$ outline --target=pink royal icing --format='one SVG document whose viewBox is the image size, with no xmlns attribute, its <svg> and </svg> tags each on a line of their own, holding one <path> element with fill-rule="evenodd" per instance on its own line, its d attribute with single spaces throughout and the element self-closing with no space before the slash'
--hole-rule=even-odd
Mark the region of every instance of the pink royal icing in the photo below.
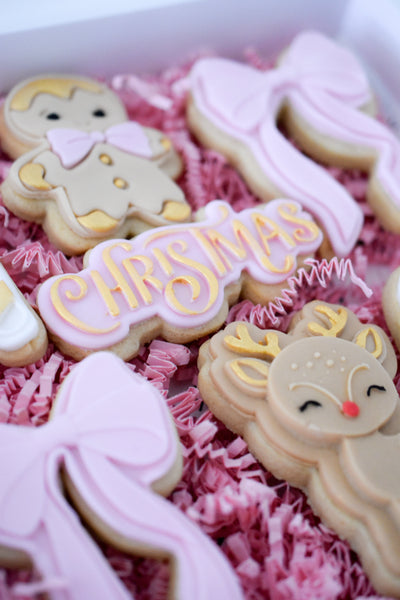
<svg viewBox="0 0 400 600">
<path fill-rule="evenodd" d="M 134 373 L 117 357 L 109 353 L 98 353 L 87 358 L 75 367 L 63 384 L 49 422 L 41 427 L 32 429 L 11 425 L 0 424 L 0 446 L 3 459 L 0 463 L 0 544 L 25 551 L 30 556 L 45 579 L 59 581 L 59 589 L 52 590 L 52 600 L 80 600 L 84 598 L 102 600 L 128 600 L 131 596 L 120 582 L 62 494 L 58 478 L 60 467 L 64 468 L 83 502 L 96 517 L 114 532 L 135 544 L 154 548 L 173 557 L 177 564 L 173 598 L 181 600 L 241 599 L 242 595 L 233 572 L 224 556 L 213 543 L 172 504 L 152 491 L 151 486 L 172 468 L 177 458 L 177 438 L 163 398 L 147 380 Z"/>
<path fill-rule="evenodd" d="M 377 150 L 379 157 L 375 175 L 388 194 L 393 197 L 395 205 L 400 208 L 400 146 L 394 135 L 383 125 L 357 109 L 367 104 L 371 98 L 368 82 L 362 68 L 351 53 L 318 33 L 306 32 L 296 37 L 285 53 L 281 65 L 267 72 L 258 71 L 252 67 L 219 58 L 208 58 L 196 62 L 190 77 L 190 87 L 197 108 L 217 127 L 247 146 L 270 181 L 283 195 L 297 200 L 318 219 L 327 234 L 337 256 L 345 256 L 351 251 L 358 237 L 362 224 L 362 212 L 349 193 L 324 170 L 298 151 L 277 129 L 276 120 L 285 100 L 289 100 L 296 113 L 324 136 Z"/>
<path fill-rule="evenodd" d="M 71 168 L 75 166 L 85 158 L 96 144 L 102 142 L 106 142 L 125 152 L 150 159 L 153 155 L 148 138 L 143 129 L 138 123 L 130 121 L 115 125 L 103 132 L 99 131 L 86 132 L 78 129 L 58 128 L 49 130 L 46 135 L 52 150 L 60 159 L 62 164 L 66 168 Z"/>
<path fill-rule="evenodd" d="M 143 233 L 132 240 L 111 240 L 98 245 L 90 252 L 87 268 L 76 274 L 67 274 L 50 278 L 39 289 L 38 304 L 41 315 L 49 329 L 61 339 L 74 346 L 96 350 L 109 347 L 126 338 L 131 326 L 157 317 L 179 329 L 203 327 L 218 314 L 224 302 L 226 287 L 241 280 L 242 273 L 261 284 L 280 284 L 297 269 L 297 255 L 315 253 L 322 240 L 322 235 L 308 213 L 304 212 L 298 203 L 287 200 L 276 200 L 236 214 L 227 203 L 220 201 L 210 202 L 205 208 L 205 219 L 199 223 L 168 226 Z"/>
</svg>

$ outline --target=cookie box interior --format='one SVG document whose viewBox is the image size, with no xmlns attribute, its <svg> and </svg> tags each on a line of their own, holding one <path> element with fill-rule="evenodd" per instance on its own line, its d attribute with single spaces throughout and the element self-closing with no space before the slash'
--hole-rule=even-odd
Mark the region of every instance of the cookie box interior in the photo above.
<svg viewBox="0 0 400 600">
<path fill-rule="evenodd" d="M 240 59 L 247 47 L 252 46 L 264 55 L 272 57 L 289 42 L 297 32 L 307 28 L 316 28 L 336 38 L 354 49 L 364 62 L 379 97 L 382 111 L 393 128 L 400 131 L 400 81 L 397 75 L 400 69 L 400 4 L 395 0 L 338 0 L 331 2 L 315 0 L 217 0 L 98 0 L 94 3 L 83 3 L 79 0 L 71 0 L 67 3 L 55 3 L 50 0 L 40 0 L 34 4 L 24 0 L 16 11 L 13 3 L 3 4 L 0 25 L 0 48 L 3 59 L 0 75 L 0 92 L 4 93 L 21 78 L 42 72 L 77 72 L 103 77 L 126 72 L 140 74 L 156 72 L 169 65 L 178 64 L 201 50 L 211 49 L 221 54 Z"/>
</svg>

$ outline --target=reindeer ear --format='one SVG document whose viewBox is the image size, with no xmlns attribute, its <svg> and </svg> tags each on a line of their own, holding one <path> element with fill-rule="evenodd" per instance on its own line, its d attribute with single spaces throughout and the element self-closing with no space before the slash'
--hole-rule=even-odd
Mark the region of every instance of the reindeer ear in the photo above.
<svg viewBox="0 0 400 600">
<path fill-rule="evenodd" d="M 19 170 L 18 174 L 20 180 L 24 186 L 31 190 L 48 191 L 54 187 L 45 180 L 45 167 L 39 163 L 28 162 L 22 166 Z"/>
<path fill-rule="evenodd" d="M 373 325 L 369 325 L 363 327 L 354 337 L 353 342 L 366 350 L 380 362 L 389 373 L 392 378 L 395 375 L 397 370 L 397 360 L 391 343 L 388 337 L 380 327 Z"/>
<path fill-rule="evenodd" d="M 234 404 L 242 404 L 246 397 L 265 398 L 268 381 L 269 364 L 280 352 L 286 341 L 286 334 L 270 330 L 262 330 L 245 322 L 238 322 L 230 326 L 227 333 L 223 337 L 223 346 L 226 359 L 223 367 L 225 376 L 233 385 L 234 391 L 231 398 Z"/>
<path fill-rule="evenodd" d="M 269 365 L 265 361 L 252 357 L 244 357 L 230 360 L 225 364 L 224 369 L 226 375 L 233 383 L 240 395 L 240 399 L 243 400 L 243 396 L 250 397 L 264 398 L 268 382 Z M 237 405 L 236 396 L 230 398 Z"/>
</svg>

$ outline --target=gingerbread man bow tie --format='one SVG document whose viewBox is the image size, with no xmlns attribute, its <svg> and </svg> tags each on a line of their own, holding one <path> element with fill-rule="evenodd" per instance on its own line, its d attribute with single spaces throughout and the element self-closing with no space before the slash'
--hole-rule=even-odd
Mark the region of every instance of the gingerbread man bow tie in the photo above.
<svg viewBox="0 0 400 600">
<path fill-rule="evenodd" d="M 149 141 L 142 127 L 136 122 L 129 121 L 119 124 L 113 126 L 104 131 L 96 131 L 86 132 L 78 129 L 60 128 L 53 129 L 47 132 L 47 139 L 49 142 L 52 150 L 60 159 L 63 166 L 68 169 L 72 168 L 81 162 L 90 152 L 96 143 L 108 143 L 125 152 L 138 156 L 146 158 L 152 158 L 152 152 Z"/>
<path fill-rule="evenodd" d="M 131 597 L 113 571 L 63 495 L 60 483 L 60 472 L 74 504 L 94 529 L 108 541 L 119 540 L 119 548 L 139 552 L 142 547 L 154 549 L 154 554 L 173 558 L 176 565 L 172 597 L 180 600 L 241 599 L 242 595 L 230 566 L 218 548 L 171 503 L 151 490 L 151 486 L 173 471 L 179 463 L 178 442 L 171 419 L 162 397 L 145 379 L 134 373 L 117 357 L 109 353 L 99 353 L 90 356 L 77 365 L 62 385 L 49 422 L 41 427 L 32 429 L 11 425 L 0 425 L 0 545 L 23 551 L 29 555 L 44 579 L 61 581 L 61 587 L 51 593 L 52 600 L 80 600 L 87 598 L 125 600 Z M 171 477 L 176 484 L 176 473 Z"/>
</svg>

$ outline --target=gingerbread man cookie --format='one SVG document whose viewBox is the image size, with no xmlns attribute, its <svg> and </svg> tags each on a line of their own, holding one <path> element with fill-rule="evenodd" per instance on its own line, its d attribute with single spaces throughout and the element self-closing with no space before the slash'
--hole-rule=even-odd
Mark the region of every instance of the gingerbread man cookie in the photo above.
<svg viewBox="0 0 400 600">
<path fill-rule="evenodd" d="M 281 120 L 296 141 L 314 160 L 341 167 L 356 167 L 370 172 L 367 199 L 382 225 L 390 231 L 400 233 L 400 142 L 391 131 L 367 113 L 373 111 L 372 94 L 363 69 L 351 52 L 316 32 L 304 32 L 297 36 L 281 57 L 276 69 L 263 72 L 250 66 L 219 58 L 204 58 L 195 64 L 190 77 L 190 90 L 187 112 L 190 127 L 202 143 L 221 152 L 241 173 L 252 190 L 264 201 L 281 196 L 295 198 L 315 217 L 327 236 L 336 255 L 343 256 L 350 252 L 357 240 L 363 220 L 360 208 L 347 191 L 322 168 L 295 148 L 278 129 L 277 124 Z"/>
<path fill-rule="evenodd" d="M 0 363 L 7 366 L 23 366 L 37 361 L 44 355 L 48 344 L 46 331 L 41 320 L 30 306 L 2 265 L 0 263 Z"/>
<path fill-rule="evenodd" d="M 4 104 L 0 126 L 3 148 L 17 158 L 2 186 L 2 193 L 5 204 L 21 218 L 41 223 L 52 242 L 67 254 L 79 254 L 110 237 L 129 237 L 151 227 L 189 220 L 191 212 L 182 191 L 174 182 L 182 170 L 182 164 L 168 137 L 158 130 L 147 128 L 127 119 L 125 109 L 116 95 L 105 86 L 86 78 L 55 76 L 43 76 L 22 83 L 11 91 Z"/>
<path fill-rule="evenodd" d="M 288 334 L 273 330 L 262 330 L 248 323 L 234 322 L 201 347 L 199 386 L 204 399 L 212 411 L 232 430 L 243 436 L 258 459 L 278 477 L 286 479 L 306 492 L 312 506 L 325 522 L 350 542 L 360 556 L 365 569 L 374 585 L 383 594 L 400 596 L 400 458 L 399 397 L 392 380 L 397 368 L 396 356 L 387 335 L 376 325 L 363 325 L 352 312 L 342 306 L 313 301 L 294 318 Z"/>
<path fill-rule="evenodd" d="M 227 203 L 220 201 L 210 202 L 199 216 L 199 221 L 190 225 L 176 225 L 145 232 L 130 241 L 115 240 L 98 245 L 87 256 L 85 269 L 78 273 L 52 277 L 42 284 L 38 293 L 39 310 L 54 341 L 61 350 L 79 360 L 88 353 L 103 349 L 111 349 L 127 361 L 139 351 L 140 345 L 160 335 L 169 341 L 181 343 L 196 339 L 213 331 L 222 325 L 230 306 L 241 296 L 256 302 L 266 303 L 275 297 L 305 258 L 316 252 L 322 242 L 322 234 L 310 216 L 297 203 L 287 200 L 276 200 L 268 204 L 235 213 Z"/>
<path fill-rule="evenodd" d="M 219 548 L 173 504 L 158 494 L 170 494 L 181 476 L 181 458 L 177 435 L 163 398 L 149 382 L 129 369 L 121 360 L 109 353 L 97 353 L 76 366 L 64 382 L 53 406 L 50 422 L 38 428 L 0 424 L 0 561 L 7 566 L 21 567 L 33 563 L 46 582 L 57 581 L 57 587 L 50 592 L 52 600 L 127 600 L 133 597 L 118 578 L 93 539 L 77 516 L 76 511 L 98 536 L 126 552 L 170 560 L 172 569 L 170 597 L 176 600 L 219 600 L 223 598 L 242 600 L 243 596 L 233 571 Z M 64 495 L 65 488 L 69 495 L 69 502 Z"/>
</svg>

